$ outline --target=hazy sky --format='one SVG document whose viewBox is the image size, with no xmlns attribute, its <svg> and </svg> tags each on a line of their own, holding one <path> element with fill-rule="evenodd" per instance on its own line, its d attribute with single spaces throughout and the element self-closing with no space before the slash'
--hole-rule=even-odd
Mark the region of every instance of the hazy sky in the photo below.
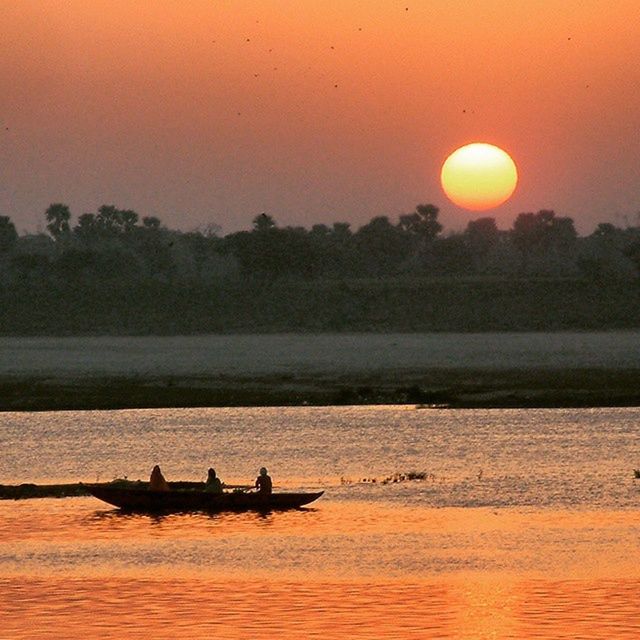
<svg viewBox="0 0 640 640">
<path fill-rule="evenodd" d="M 252 217 L 265 210 L 281 224 L 305 225 L 342 220 L 359 226 L 375 215 L 397 216 L 426 201 L 438 205 L 447 229 L 462 229 L 470 219 L 492 214 L 505 229 L 519 212 L 550 208 L 574 218 L 580 232 L 589 232 L 597 221 L 635 222 L 640 206 L 640 8 L 639 0 L 316 0 L 1 0 L 0 17 L 0 214 L 10 215 L 20 231 L 35 228 L 49 202 L 66 202 L 76 216 L 106 203 L 160 217 L 169 227 L 188 229 L 211 222 L 222 225 L 224 233 L 249 226 Z M 488 213 L 465 212 L 448 202 L 439 185 L 440 167 L 449 152 L 473 140 L 491 142 L 508 150 L 519 167 L 520 183 L 511 201 Z"/>
</svg>

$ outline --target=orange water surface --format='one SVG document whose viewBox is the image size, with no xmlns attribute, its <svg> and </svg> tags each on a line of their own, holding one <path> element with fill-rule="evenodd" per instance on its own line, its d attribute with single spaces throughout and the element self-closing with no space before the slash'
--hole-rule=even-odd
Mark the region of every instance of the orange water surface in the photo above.
<svg viewBox="0 0 640 640">
<path fill-rule="evenodd" d="M 282 513 L 126 515 L 91 497 L 0 501 L 0 640 L 64 639 L 335 639 L 510 638 L 557 639 L 636 638 L 640 636 L 640 515 L 640 484 L 632 470 L 640 462 L 639 409 L 462 411 L 418 411 L 400 407 L 329 407 L 293 409 L 170 410 L 2 415 L 0 480 L 7 482 L 94 478 L 101 468 L 142 473 L 149 460 L 162 462 L 169 479 L 194 477 L 213 459 L 225 480 L 247 480 L 257 461 L 269 460 L 277 487 L 325 490 L 325 495 L 307 508 Z M 423 479 L 384 483 L 388 473 L 427 469 Z"/>
<path fill-rule="evenodd" d="M 640 570 L 637 565 L 640 521 L 632 511 L 605 512 L 526 509 L 446 508 L 435 509 L 334 502 L 329 497 L 312 509 L 260 516 L 255 514 L 145 516 L 118 514 L 91 498 L 0 503 L 0 637 L 21 640 L 47 638 L 181 638 L 409 638 L 634 638 L 640 631 Z"/>
</svg>

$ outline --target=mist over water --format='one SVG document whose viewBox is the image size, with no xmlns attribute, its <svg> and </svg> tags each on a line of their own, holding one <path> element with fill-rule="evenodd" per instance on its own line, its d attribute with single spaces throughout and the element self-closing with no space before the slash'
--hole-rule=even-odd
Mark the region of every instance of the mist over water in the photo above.
<svg viewBox="0 0 640 640">
<path fill-rule="evenodd" d="M 4 627 L 11 638 L 221 637 L 336 638 L 552 638 L 585 637 L 636 637 L 640 612 L 636 596 L 640 578 L 634 559 L 639 550 L 637 511 L 640 486 L 632 475 L 640 460 L 639 409 L 537 410 L 419 410 L 412 407 L 297 408 L 148 410 L 101 412 L 16 413 L 2 415 L 0 483 L 108 480 L 115 476 L 146 479 L 152 465 L 159 462 L 168 479 L 201 479 L 212 464 L 226 482 L 248 482 L 265 463 L 278 489 L 325 489 L 325 495 L 308 509 L 272 514 L 176 514 L 167 516 L 125 515 L 92 498 L 48 499 L 0 503 L 0 609 L 8 613 Z M 426 472 L 423 480 L 393 482 L 388 478 L 414 470 Z"/>
</svg>

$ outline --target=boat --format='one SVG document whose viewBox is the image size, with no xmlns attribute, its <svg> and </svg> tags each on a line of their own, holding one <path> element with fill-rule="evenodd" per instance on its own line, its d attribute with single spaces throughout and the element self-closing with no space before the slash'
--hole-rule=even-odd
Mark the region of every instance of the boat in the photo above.
<svg viewBox="0 0 640 640">
<path fill-rule="evenodd" d="M 87 489 L 95 497 L 124 511 L 135 512 L 185 512 L 200 511 L 214 513 L 228 511 L 259 511 L 264 512 L 299 508 L 318 499 L 325 492 L 303 493 L 274 493 L 266 495 L 255 492 L 234 491 L 215 494 L 202 490 L 187 490 L 153 491 L 145 487 L 133 487 L 111 486 L 103 484 L 87 484 Z"/>
</svg>

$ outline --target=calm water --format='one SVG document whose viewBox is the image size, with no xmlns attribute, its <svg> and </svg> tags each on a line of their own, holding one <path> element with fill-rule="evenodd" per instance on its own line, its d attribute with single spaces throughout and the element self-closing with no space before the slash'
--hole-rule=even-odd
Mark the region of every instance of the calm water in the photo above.
<svg viewBox="0 0 640 640">
<path fill-rule="evenodd" d="M 636 563 L 640 548 L 640 480 L 634 480 L 633 469 L 640 467 L 640 409 L 538 410 L 418 410 L 408 407 L 206 409 L 0 414 L 0 483 L 108 480 L 115 477 L 146 478 L 153 464 L 160 463 L 168 479 L 201 479 L 212 464 L 226 482 L 248 482 L 265 463 L 279 488 L 325 489 L 326 495 L 309 509 L 267 515 L 247 514 L 146 516 L 123 515 L 92 498 L 48 499 L 0 503 L 0 638 L 502 638 L 636 638 L 640 632 L 640 569 Z M 428 472 L 424 481 L 383 482 L 386 477 L 415 470 Z"/>
</svg>

